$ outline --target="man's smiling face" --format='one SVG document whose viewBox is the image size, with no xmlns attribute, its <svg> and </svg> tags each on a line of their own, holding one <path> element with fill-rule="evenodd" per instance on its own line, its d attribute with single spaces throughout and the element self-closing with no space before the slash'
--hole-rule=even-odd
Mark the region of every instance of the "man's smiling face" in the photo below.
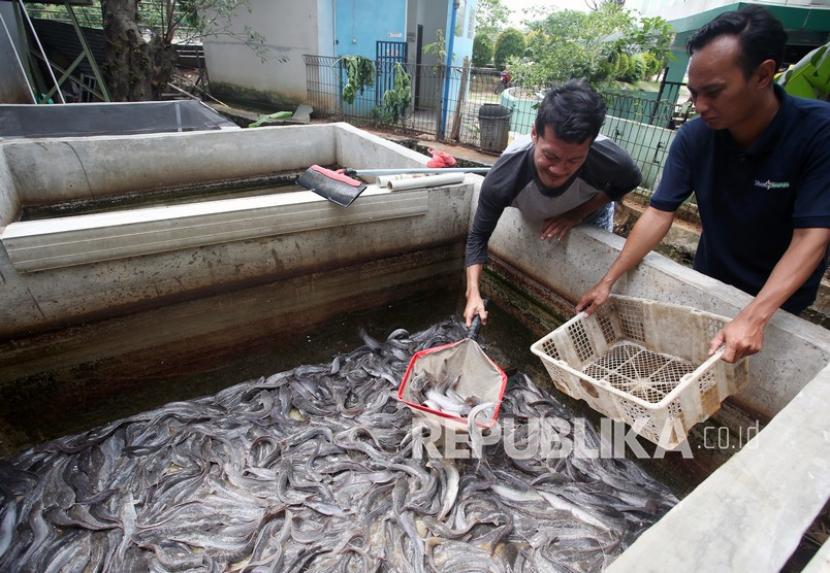
<svg viewBox="0 0 830 573">
<path fill-rule="evenodd" d="M 591 138 L 579 143 L 570 143 L 557 138 L 553 126 L 547 126 L 540 137 L 534 125 L 531 132 L 532 140 L 534 144 L 534 162 L 538 178 L 545 187 L 556 188 L 561 186 L 580 169 L 587 157 L 592 143 Z"/>
</svg>

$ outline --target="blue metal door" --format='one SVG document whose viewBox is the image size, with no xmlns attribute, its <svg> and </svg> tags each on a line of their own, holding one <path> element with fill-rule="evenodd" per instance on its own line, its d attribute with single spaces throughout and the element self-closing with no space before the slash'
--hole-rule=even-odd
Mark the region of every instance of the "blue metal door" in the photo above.
<svg viewBox="0 0 830 573">
<path fill-rule="evenodd" d="M 355 0 L 341 0 L 335 2 L 335 56 L 340 57 L 346 55 L 354 55 L 359 31 L 356 27 L 353 7 Z"/>
<path fill-rule="evenodd" d="M 399 63 L 405 67 L 407 60 L 407 43 L 394 41 L 377 41 L 376 46 L 376 63 L 377 71 L 376 94 L 375 100 L 377 105 L 382 105 L 383 94 L 389 89 L 394 88 L 395 74 L 395 64 Z"/>
</svg>

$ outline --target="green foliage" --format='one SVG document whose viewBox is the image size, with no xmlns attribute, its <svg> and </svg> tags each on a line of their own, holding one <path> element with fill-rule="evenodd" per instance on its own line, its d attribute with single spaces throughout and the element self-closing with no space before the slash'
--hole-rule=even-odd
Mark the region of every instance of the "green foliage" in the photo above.
<svg viewBox="0 0 830 573">
<path fill-rule="evenodd" d="M 789 94 L 805 98 L 830 100 L 830 42 L 806 54 L 802 59 L 777 77 L 777 80 Z"/>
<path fill-rule="evenodd" d="M 492 41 L 488 36 L 482 35 L 476 35 L 473 43 L 472 60 L 473 67 L 482 67 L 488 65 L 493 60 L 494 46 Z"/>
<path fill-rule="evenodd" d="M 349 104 L 353 104 L 355 99 L 358 94 L 362 95 L 366 87 L 370 87 L 374 85 L 375 68 L 372 60 L 362 56 L 346 56 L 342 58 L 345 64 L 347 78 L 347 82 L 343 89 L 342 96 L 344 101 Z"/>
<path fill-rule="evenodd" d="M 494 62 L 497 67 L 502 69 L 509 59 L 523 56 L 525 51 L 525 42 L 524 35 L 518 30 L 514 28 L 508 28 L 498 36 L 495 46 Z"/>
<path fill-rule="evenodd" d="M 197 40 L 207 37 L 227 37 L 243 44 L 253 51 L 263 63 L 269 60 L 287 62 L 286 56 L 276 56 L 265 43 L 265 36 L 250 25 L 239 26 L 241 12 L 252 13 L 251 0 L 154 0 L 150 3 L 156 8 L 160 22 L 166 27 L 193 30 L 187 40 Z M 172 5 L 174 12 L 179 9 L 179 15 L 167 19 L 165 15 Z M 139 5 L 146 3 L 146 0 L 142 0 Z"/>
<path fill-rule="evenodd" d="M 609 68 L 609 76 L 613 78 L 618 78 L 625 77 L 629 72 L 632 66 L 631 58 L 627 53 L 619 52 L 612 56 Z"/>
<path fill-rule="evenodd" d="M 395 78 L 393 87 L 386 91 L 383 96 L 383 104 L 381 110 L 381 119 L 386 123 L 390 123 L 394 124 L 403 119 L 410 104 L 412 96 L 412 86 L 411 77 L 400 63 L 396 63 L 394 70 Z"/>
<path fill-rule="evenodd" d="M 638 26 L 635 20 L 628 48 L 642 53 L 649 52 L 656 58 L 659 63 L 656 67 L 657 71 L 662 69 L 671 57 L 671 46 L 674 36 L 673 28 L 668 22 L 660 17 L 653 17 L 649 18 L 641 18 Z"/>
<path fill-rule="evenodd" d="M 660 59 L 651 52 L 643 52 L 639 55 L 645 63 L 645 76 L 650 77 L 658 74 L 665 68 L 665 62 Z"/>
<path fill-rule="evenodd" d="M 602 9 L 602 7 L 606 5 L 610 5 L 623 6 L 626 0 L 585 0 L 586 5 L 592 10 L 597 10 Z"/>
<path fill-rule="evenodd" d="M 435 56 L 441 66 L 446 62 L 447 52 L 446 40 L 445 38 L 443 29 L 437 28 L 435 36 L 435 41 L 424 45 L 422 48 L 422 54 L 433 55 Z"/>
<path fill-rule="evenodd" d="M 544 36 L 537 30 L 533 30 L 525 33 L 525 47 L 524 58 L 531 60 L 536 59 L 537 53 L 537 48 L 544 44 Z"/>
<path fill-rule="evenodd" d="M 501 0 L 478 0 L 476 11 L 476 39 L 480 36 L 484 36 L 488 38 L 492 44 L 498 33 L 506 27 L 510 13 L 510 9 L 505 6 Z"/>
<path fill-rule="evenodd" d="M 531 43 L 528 48 L 530 61 L 514 58 L 508 62 L 514 78 L 527 85 L 544 86 L 574 78 L 584 78 L 596 86 L 616 80 L 634 82 L 658 73 L 667 63 L 671 55 L 670 47 L 674 36 L 671 25 L 661 18 L 640 18 L 634 13 L 626 10 L 616 2 L 601 2 L 595 11 L 585 13 L 568 10 L 554 12 L 543 19 L 529 23 Z"/>
<path fill-rule="evenodd" d="M 636 54 L 629 57 L 627 66 L 625 71 L 615 76 L 610 76 L 616 79 L 625 82 L 634 83 L 643 79 L 647 76 L 648 64 L 644 54 Z"/>
</svg>

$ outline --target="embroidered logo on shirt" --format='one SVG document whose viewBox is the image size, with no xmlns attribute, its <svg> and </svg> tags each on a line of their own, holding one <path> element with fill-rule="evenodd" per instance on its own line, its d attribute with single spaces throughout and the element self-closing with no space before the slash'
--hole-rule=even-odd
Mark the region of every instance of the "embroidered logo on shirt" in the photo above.
<svg viewBox="0 0 830 573">
<path fill-rule="evenodd" d="M 777 182 L 769 180 L 763 181 L 755 179 L 754 185 L 757 187 L 763 188 L 767 190 L 774 189 L 787 189 L 791 186 L 789 182 Z"/>
</svg>

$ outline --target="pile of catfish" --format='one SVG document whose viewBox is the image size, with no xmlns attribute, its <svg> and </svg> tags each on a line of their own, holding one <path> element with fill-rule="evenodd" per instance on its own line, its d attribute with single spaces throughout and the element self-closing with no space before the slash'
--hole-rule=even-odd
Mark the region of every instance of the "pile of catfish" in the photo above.
<svg viewBox="0 0 830 573">
<path fill-rule="evenodd" d="M 502 443 L 486 446 L 480 459 L 453 459 L 416 456 L 413 414 L 393 396 L 412 353 L 465 336 L 461 324 L 448 320 L 415 335 L 399 328 L 381 342 L 364 335 L 365 345 L 326 364 L 305 366 L 228 388 L 212 396 L 171 404 L 84 433 L 41 444 L 0 463 L 0 571 L 219 571 L 250 572 L 281 571 L 438 571 L 445 572 L 598 571 L 608 564 L 678 501 L 668 490 L 626 459 L 593 459 L 576 448 L 568 455 L 511 459 Z M 551 430 L 566 433 L 572 412 L 520 373 L 509 380 L 500 416 L 520 421 L 515 431 L 521 441 L 521 420 L 544 419 Z M 589 427 L 586 440 L 596 446 L 600 437 Z"/>
</svg>

